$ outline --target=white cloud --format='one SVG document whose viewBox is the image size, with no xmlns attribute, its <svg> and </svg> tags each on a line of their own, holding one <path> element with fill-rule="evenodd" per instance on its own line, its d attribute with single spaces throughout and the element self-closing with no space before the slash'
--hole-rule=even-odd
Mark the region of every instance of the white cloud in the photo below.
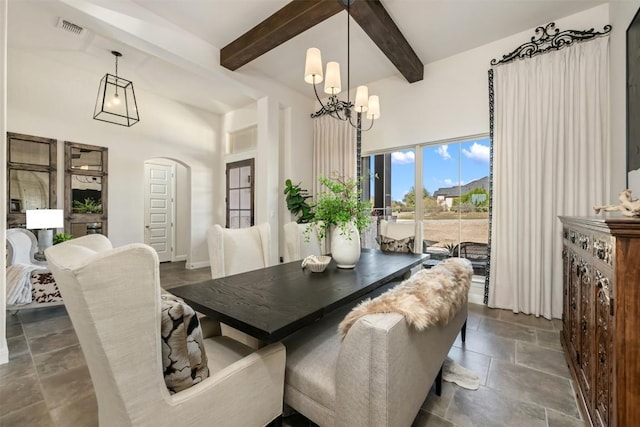
<svg viewBox="0 0 640 427">
<path fill-rule="evenodd" d="M 445 160 L 451 159 L 451 155 L 448 152 L 448 145 L 446 144 L 439 146 L 436 152 Z"/>
<path fill-rule="evenodd" d="M 488 164 L 490 157 L 490 147 L 474 142 L 470 149 L 471 150 L 464 149 L 462 150 L 464 155 L 469 158 L 478 162 L 484 163 Z"/>
<path fill-rule="evenodd" d="M 391 156 L 392 163 L 395 164 L 405 164 L 414 163 L 415 161 L 415 155 L 413 151 L 408 151 L 404 152 L 393 152 Z"/>
</svg>

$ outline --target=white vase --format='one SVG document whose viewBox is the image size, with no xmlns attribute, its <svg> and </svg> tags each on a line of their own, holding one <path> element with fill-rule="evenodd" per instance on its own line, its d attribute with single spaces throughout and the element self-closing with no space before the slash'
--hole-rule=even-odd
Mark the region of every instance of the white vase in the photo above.
<svg viewBox="0 0 640 427">
<path fill-rule="evenodd" d="M 360 257 L 361 248 L 359 231 L 353 222 L 349 222 L 343 230 L 341 227 L 333 227 L 331 234 L 331 255 L 336 262 L 338 268 L 348 269 L 350 268 L 354 268 Z"/>
</svg>

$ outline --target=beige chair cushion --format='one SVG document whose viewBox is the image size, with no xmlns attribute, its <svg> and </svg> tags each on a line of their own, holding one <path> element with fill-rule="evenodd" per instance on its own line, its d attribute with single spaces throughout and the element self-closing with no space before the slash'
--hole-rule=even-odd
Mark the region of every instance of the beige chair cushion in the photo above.
<svg viewBox="0 0 640 427">
<path fill-rule="evenodd" d="M 226 336 L 215 336 L 204 340 L 204 346 L 208 359 L 208 366 L 210 375 L 213 375 L 255 351 L 254 349 L 235 340 Z"/>
<path fill-rule="evenodd" d="M 348 307 L 339 310 L 311 326 L 288 338 L 283 341 L 287 351 L 287 356 L 285 372 L 286 384 L 285 390 L 289 387 L 288 399 L 287 403 L 297 409 L 303 407 L 308 411 L 304 415 L 313 420 L 329 420 L 334 418 L 336 389 L 335 376 L 341 345 L 341 339 L 337 332 L 338 325 L 352 307 Z M 300 399 L 305 401 L 297 404 Z M 290 392 L 295 389 L 295 393 Z M 330 425 L 334 423 L 326 423 Z"/>
</svg>

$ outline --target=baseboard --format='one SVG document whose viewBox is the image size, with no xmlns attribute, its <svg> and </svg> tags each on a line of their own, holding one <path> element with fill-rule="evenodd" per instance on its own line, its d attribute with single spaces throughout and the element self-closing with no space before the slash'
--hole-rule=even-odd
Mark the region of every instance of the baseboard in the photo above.
<svg viewBox="0 0 640 427">
<path fill-rule="evenodd" d="M 187 263 L 185 266 L 186 269 L 197 269 L 211 266 L 209 261 L 200 261 L 202 262 L 197 262 Z"/>
<path fill-rule="evenodd" d="M 187 260 L 187 256 L 185 255 L 178 255 L 180 256 L 175 256 L 172 261 L 172 262 L 176 262 L 185 261 Z"/>
</svg>

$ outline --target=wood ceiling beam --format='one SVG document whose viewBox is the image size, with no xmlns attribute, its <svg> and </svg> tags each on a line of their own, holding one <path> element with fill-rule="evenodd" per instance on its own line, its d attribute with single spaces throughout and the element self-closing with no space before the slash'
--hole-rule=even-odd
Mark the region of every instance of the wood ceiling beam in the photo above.
<svg viewBox="0 0 640 427">
<path fill-rule="evenodd" d="M 349 8 L 349 13 L 371 39 L 396 67 L 410 84 L 423 79 L 424 70 L 424 66 L 411 46 L 402 34 L 397 26 L 380 1 L 380 0 L 354 1 Z"/>
<path fill-rule="evenodd" d="M 299 34 L 347 8 L 344 0 L 294 0 L 244 34 L 220 50 L 220 65 L 233 71 Z M 379 0 L 351 0 L 353 4 L 349 5 L 349 13 L 371 39 L 396 67 L 410 84 L 423 79 L 424 66 L 413 49 Z"/>
<path fill-rule="evenodd" d="M 294 0 L 220 50 L 220 64 L 224 67 L 233 71 L 308 29 L 336 14 L 345 8 L 340 0 Z"/>
</svg>

